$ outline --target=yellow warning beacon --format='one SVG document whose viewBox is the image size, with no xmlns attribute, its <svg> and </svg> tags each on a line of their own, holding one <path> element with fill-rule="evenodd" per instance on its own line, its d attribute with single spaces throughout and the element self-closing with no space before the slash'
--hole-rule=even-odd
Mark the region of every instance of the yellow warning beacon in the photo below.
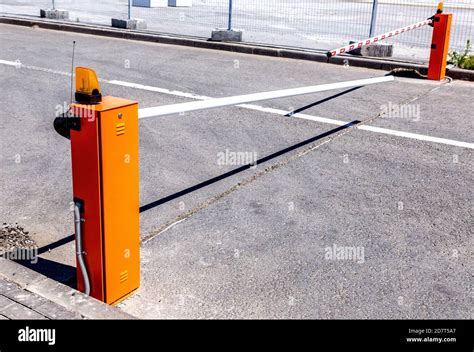
<svg viewBox="0 0 474 352">
<path fill-rule="evenodd" d="M 76 86 L 75 99 L 77 103 L 84 104 L 97 104 L 101 102 L 102 98 L 100 91 L 100 87 L 97 76 L 95 71 L 91 69 L 83 67 L 76 67 Z"/>
</svg>

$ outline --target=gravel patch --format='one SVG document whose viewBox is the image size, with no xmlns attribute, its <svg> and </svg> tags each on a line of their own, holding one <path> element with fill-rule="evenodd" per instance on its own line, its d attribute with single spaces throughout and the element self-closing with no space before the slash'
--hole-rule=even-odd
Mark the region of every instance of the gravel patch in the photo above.
<svg viewBox="0 0 474 352">
<path fill-rule="evenodd" d="M 9 252 L 13 251 L 17 249 L 28 249 L 37 248 L 37 244 L 30 236 L 28 231 L 25 231 L 25 229 L 17 223 L 13 224 L 3 223 L 0 230 L 0 253 L 5 252 Z"/>
</svg>

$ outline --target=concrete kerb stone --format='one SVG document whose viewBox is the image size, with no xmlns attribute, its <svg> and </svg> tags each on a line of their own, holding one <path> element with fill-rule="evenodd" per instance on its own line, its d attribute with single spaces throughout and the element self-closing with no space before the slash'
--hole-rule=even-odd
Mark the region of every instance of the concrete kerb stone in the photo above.
<svg viewBox="0 0 474 352">
<path fill-rule="evenodd" d="M 36 282 L 41 281 L 46 277 L 38 273 L 19 264 L 9 260 L 0 257 L 0 276 L 4 277 L 10 281 L 15 283 L 23 289 L 25 289 L 31 284 Z"/>
<path fill-rule="evenodd" d="M 225 42 L 206 40 L 201 38 L 165 35 L 164 34 L 120 29 L 97 25 L 76 24 L 68 22 L 51 21 L 44 19 L 30 18 L 2 15 L 0 18 L 0 23 L 27 26 L 37 26 L 41 28 L 118 38 L 167 44 L 228 51 L 249 54 L 269 56 L 313 61 L 320 62 L 328 62 L 326 53 L 320 52 L 278 47 L 232 42 Z M 395 68 L 415 69 L 423 73 L 427 73 L 427 66 L 403 61 L 361 57 L 346 55 L 331 58 L 328 63 L 384 70 L 389 71 Z M 454 79 L 474 81 L 474 71 L 455 68 L 448 71 L 447 75 Z"/>
<path fill-rule="evenodd" d="M 23 266 L 15 262 L 0 257 L 0 276 L 18 285 L 23 289 L 39 296 L 80 315 L 87 319 L 134 319 L 136 318 L 114 307 L 97 300 L 82 293 Z"/>
</svg>

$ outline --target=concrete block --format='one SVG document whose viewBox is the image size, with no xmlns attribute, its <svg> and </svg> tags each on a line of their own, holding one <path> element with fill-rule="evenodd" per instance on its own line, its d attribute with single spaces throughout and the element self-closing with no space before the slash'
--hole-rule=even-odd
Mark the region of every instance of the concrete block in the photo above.
<svg viewBox="0 0 474 352">
<path fill-rule="evenodd" d="M 143 19 L 135 19 L 136 23 L 136 27 L 135 29 L 143 30 L 147 28 L 147 25 L 145 20 Z"/>
<path fill-rule="evenodd" d="M 40 9 L 40 17 L 42 18 L 55 19 L 67 19 L 69 18 L 69 14 L 67 10 L 51 9 Z"/>
<path fill-rule="evenodd" d="M 168 0 L 168 6 L 173 7 L 192 7 L 192 0 Z"/>
<path fill-rule="evenodd" d="M 65 320 L 82 319 L 81 315 L 77 313 L 69 311 L 63 307 L 52 302 L 47 302 L 43 304 L 34 308 L 36 312 L 40 313 L 50 319 L 60 319 Z"/>
<path fill-rule="evenodd" d="M 46 304 L 49 301 L 42 297 L 35 295 L 28 291 L 22 289 L 14 283 L 10 283 L 0 279 L 0 294 L 16 302 L 24 305 L 30 308 L 34 309 L 39 306 Z"/>
<path fill-rule="evenodd" d="M 212 32 L 211 40 L 214 41 L 228 41 L 241 42 L 242 40 L 242 31 L 238 30 L 217 29 L 213 31 Z"/>
<path fill-rule="evenodd" d="M 354 49 L 349 54 L 362 56 L 367 57 L 393 57 L 393 45 L 385 43 L 377 43 L 366 46 L 361 47 L 363 48 Z M 349 43 L 352 44 L 356 42 L 352 41 Z"/>
<path fill-rule="evenodd" d="M 0 296 L 0 311 L 6 308 L 11 305 L 12 305 L 16 303 L 12 300 L 8 299 L 8 298 L 1 295 Z"/>
<path fill-rule="evenodd" d="M 7 281 L 0 278 L 0 295 L 4 295 L 8 296 L 8 293 L 11 292 L 19 291 L 20 289 L 21 288 L 17 285 L 13 283 Z"/>
<path fill-rule="evenodd" d="M 112 27 L 127 29 L 145 29 L 147 28 L 146 21 L 141 19 L 118 19 L 112 18 L 112 24 L 111 22 Z"/>
<path fill-rule="evenodd" d="M 141 7 L 146 7 L 150 8 L 155 7 L 167 7 L 168 5 L 168 0 L 132 0 L 132 6 Z"/>
<path fill-rule="evenodd" d="M 40 320 L 47 319 L 46 317 L 26 307 L 21 304 L 17 303 L 2 296 L 0 296 L 0 313 L 4 316 L 10 319 L 25 319 L 30 320 L 34 319 L 34 320 L 38 319 Z"/>
</svg>

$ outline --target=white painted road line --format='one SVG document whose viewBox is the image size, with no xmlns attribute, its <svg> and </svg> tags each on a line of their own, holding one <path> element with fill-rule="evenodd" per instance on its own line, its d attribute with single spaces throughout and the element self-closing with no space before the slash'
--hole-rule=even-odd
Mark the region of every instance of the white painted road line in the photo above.
<svg viewBox="0 0 474 352">
<path fill-rule="evenodd" d="M 71 73 L 52 69 L 26 65 L 22 64 L 19 60 L 15 61 L 11 62 L 13 61 L 0 60 L 0 64 L 1 64 L 9 66 L 13 66 L 17 68 L 18 69 L 27 69 L 31 70 L 38 71 L 55 74 L 69 76 L 71 76 Z"/>
<path fill-rule="evenodd" d="M 8 61 L 4 60 L 0 60 L 0 64 L 12 66 L 16 66 L 15 67 L 19 65 L 19 63 L 17 62 Z"/>
<path fill-rule="evenodd" d="M 434 143 L 454 146 L 463 148 L 474 149 L 474 143 L 470 143 L 430 136 L 413 133 L 394 130 L 365 125 L 353 127 L 358 129 L 377 133 Z M 150 86 L 121 81 L 112 80 L 107 82 L 110 84 L 118 85 L 131 88 L 139 89 L 166 94 L 184 97 L 199 100 L 203 100 L 214 99 L 210 97 L 181 92 Z M 340 126 L 345 125 L 350 122 L 311 115 L 299 113 L 295 113 L 289 118 L 298 118 L 316 122 Z M 260 106 L 251 104 L 241 104 L 236 106 L 247 109 L 257 111 L 284 116 L 288 114 L 288 111 Z"/>
<path fill-rule="evenodd" d="M 116 80 L 105 81 L 110 84 L 117 85 L 130 88 L 139 89 L 154 92 L 170 95 L 188 98 L 198 100 L 206 100 L 213 99 L 212 97 L 196 95 L 191 93 L 188 93 L 161 88 L 151 86 Z M 144 109 L 139 109 L 142 110 Z"/>
<path fill-rule="evenodd" d="M 443 144 L 472 149 L 474 149 L 474 143 L 463 142 L 447 139 L 423 135 L 412 133 L 393 130 L 381 128 L 373 126 L 364 125 L 356 128 L 363 130 L 377 133 L 381 133 L 389 135 L 424 141 L 441 144 Z"/>
<path fill-rule="evenodd" d="M 372 126 L 363 125 L 353 127 L 371 132 L 427 142 L 447 145 L 470 149 L 474 149 L 474 143 L 463 142 L 454 140 L 394 130 Z M 198 100 L 203 100 L 214 99 L 211 97 L 198 95 L 151 86 L 116 80 L 110 80 L 100 79 L 100 81 L 110 84 L 125 87 L 144 90 L 164 94 Z M 299 118 L 316 122 L 341 126 L 351 122 L 315 116 L 301 113 L 297 113 L 288 118 Z M 66 72 L 26 65 L 13 61 L 0 60 L 0 64 L 56 74 L 65 75 L 72 75 Z M 251 104 L 242 104 L 237 106 L 246 109 L 284 116 L 288 114 L 288 111 L 260 106 Z"/>
</svg>

